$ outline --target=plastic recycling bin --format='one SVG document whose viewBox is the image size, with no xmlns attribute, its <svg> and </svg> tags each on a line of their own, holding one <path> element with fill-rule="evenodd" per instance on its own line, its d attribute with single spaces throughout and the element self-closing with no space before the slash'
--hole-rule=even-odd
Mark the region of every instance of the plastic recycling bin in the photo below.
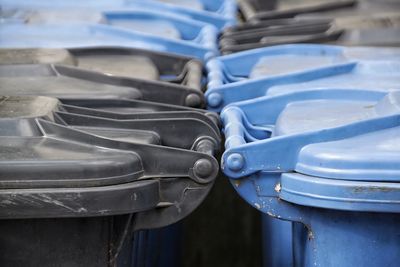
<svg viewBox="0 0 400 267">
<path fill-rule="evenodd" d="M 272 10 L 257 12 L 259 10 L 248 9 L 244 12 L 246 19 L 252 21 L 258 21 L 273 20 L 297 17 L 302 16 L 308 16 L 334 18 L 348 16 L 355 16 L 388 12 L 392 12 L 399 7 L 399 2 L 388 0 L 377 1 L 371 0 L 351 0 L 329 1 L 310 0 L 299 2 L 281 0 L 276 2 L 275 8 Z"/>
<path fill-rule="evenodd" d="M 188 118 L 205 120 L 211 125 L 217 125 L 218 118 L 214 114 L 201 110 L 195 110 L 173 105 L 162 104 L 127 99 L 142 99 L 181 105 L 194 105 L 200 106 L 204 103 L 200 87 L 202 69 L 199 61 L 190 58 L 141 50 L 114 48 L 93 48 L 89 49 L 76 49 L 66 50 L 54 49 L 0 50 L 3 64 L 15 63 L 12 65 L 0 65 L 1 93 L 9 95 L 41 95 L 61 97 L 69 111 L 75 111 L 77 106 L 83 108 L 85 115 L 93 116 L 104 115 L 103 110 L 121 113 L 117 118 L 114 113 L 109 119 L 154 119 L 154 111 L 157 118 Z M 179 260 L 180 247 L 179 240 L 179 224 L 160 228 L 162 229 L 142 230 L 133 233 L 133 247 L 129 247 L 120 257 L 129 259 L 133 266 L 156 266 L 160 262 L 165 266 L 174 266 Z M 134 78 L 113 77 L 108 74 L 131 76 L 138 62 L 138 56 L 140 63 L 146 57 L 146 62 L 156 63 L 149 66 L 157 69 L 160 74 L 169 84 Z M 29 63 L 47 63 L 54 62 L 61 64 L 74 64 L 81 68 L 98 70 L 107 73 L 107 75 L 59 65 L 37 65 L 33 64 L 23 65 Z M 108 60 L 119 60 L 120 64 L 116 66 L 107 65 Z M 182 83 L 192 86 L 196 89 L 174 85 L 170 83 Z M 149 236 L 159 243 L 150 242 L 146 240 Z M 171 235 L 176 240 L 176 244 L 169 242 Z M 87 108 L 95 109 L 95 112 L 88 112 Z M 148 79 L 155 79 L 154 75 L 149 75 Z M 143 72 L 147 69 L 145 64 Z M 214 131 L 219 131 L 217 126 Z M 140 88 L 128 88 L 126 86 Z"/>
<path fill-rule="evenodd" d="M 400 224 L 399 185 L 400 148 L 398 140 L 400 136 L 400 92 L 394 92 L 355 90 L 326 89 L 295 92 L 234 103 L 224 109 L 221 114 L 226 138 L 222 167 L 235 189 L 250 204 L 267 215 L 277 219 L 294 222 L 290 225 L 278 226 L 277 230 L 292 229 L 292 237 L 284 237 L 291 242 L 274 244 L 270 252 L 280 252 L 269 259 L 271 266 L 395 266 L 399 260 L 399 229 Z M 272 231 L 263 236 L 277 237 Z"/>
<path fill-rule="evenodd" d="M 361 60 L 396 60 L 400 57 L 399 49 L 395 47 L 386 48 L 370 47 L 348 47 L 331 45 L 311 44 L 288 44 L 256 49 L 214 58 L 206 64 L 208 72 L 208 87 L 213 88 L 223 84 L 236 82 L 255 77 L 279 75 L 287 74 L 300 71 L 310 70 L 333 65 Z"/>
<path fill-rule="evenodd" d="M 400 16 L 398 13 L 379 13 L 366 17 L 324 18 L 322 15 L 321 18 L 300 18 L 275 20 L 241 25 L 230 27 L 224 30 L 219 41 L 221 53 L 226 54 L 257 48 L 275 45 L 293 43 L 321 43 L 342 45 L 363 46 L 398 46 L 400 42 L 399 36 L 400 28 L 399 22 Z"/>
<path fill-rule="evenodd" d="M 345 47 L 325 45 L 305 45 L 295 44 L 293 45 L 283 45 L 246 51 L 230 55 L 214 58 L 207 63 L 208 75 L 208 90 L 206 93 L 207 105 L 210 110 L 220 111 L 222 107 L 230 103 L 243 99 L 250 99 L 264 94 L 268 87 L 281 84 L 299 82 L 306 80 L 310 80 L 317 79 L 322 76 L 327 76 L 331 73 L 345 72 L 355 66 L 350 64 L 360 61 L 372 62 L 373 61 L 396 61 L 400 54 L 398 48 L 353 47 Z M 261 77 L 270 78 L 263 81 Z M 255 81 L 245 82 L 254 78 Z M 346 63 L 349 63 L 346 68 Z"/>
<path fill-rule="evenodd" d="M 400 32 L 398 11 L 400 7 L 399 2 L 390 0 L 376 1 L 365 0 L 335 1 L 303 1 L 299 3 L 292 1 L 271 1 L 270 10 L 263 11 L 253 5 L 253 1 L 245 0 L 240 0 L 239 5 L 241 13 L 247 21 L 241 24 L 225 28 L 220 37 L 220 49 L 222 54 L 227 54 L 257 48 L 281 44 L 298 43 L 328 43 L 341 45 L 376 46 L 398 46 L 400 42 L 399 36 Z"/>
<path fill-rule="evenodd" d="M 2 0 L 2 6 L 5 10 L 14 9 L 64 9 L 71 8 L 98 11 L 105 10 L 122 10 L 126 11 L 133 10 L 157 11 L 162 10 L 163 14 L 168 14 L 176 16 L 180 16 L 207 23 L 213 25 L 219 29 L 223 29 L 225 27 L 236 23 L 236 6 L 235 1 L 227 0 L 219 2 L 220 1 L 206 1 L 205 5 L 218 12 L 214 12 L 210 10 L 200 10 L 158 1 L 136 1 L 114 0 L 96 0 L 80 1 L 76 0 L 72 1 L 64 0 L 53 1 L 49 0 L 32 1 L 22 0 Z"/>
<path fill-rule="evenodd" d="M 57 65 L 34 65 L 4 65 L 0 66 L 0 79 L 2 82 L 0 86 L 2 92 L 12 95 L 51 95 L 68 99 L 79 97 L 83 94 L 88 98 L 100 99 L 134 99 L 151 101 L 172 104 L 200 107 L 204 104 L 202 91 L 173 85 L 139 81 L 128 78 L 116 78 L 98 73 Z M 123 81 L 124 86 L 118 86 L 118 81 Z M 100 82 L 103 77 L 104 83 Z"/>
<path fill-rule="evenodd" d="M 212 1 L 208 0 L 195 0 L 197 1 L 189 0 L 156 0 L 156 2 L 162 2 L 180 6 L 185 7 L 189 9 L 202 10 L 210 12 L 215 13 L 222 16 L 228 20 L 234 20 L 236 16 L 236 2 L 232 0 L 216 0 Z M 139 2 L 141 1 L 143 0 L 139 0 Z"/>
<path fill-rule="evenodd" d="M 74 8 L 50 10 L 47 9 L 23 10 L 17 9 L 13 11 L 9 11 L 7 16 L 3 16 L 4 21 L 20 22 L 22 24 L 64 23 L 77 22 L 83 22 L 97 24 L 103 24 L 134 31 L 175 40 L 180 40 L 184 42 L 197 44 L 205 48 L 212 50 L 216 50 L 216 40 L 218 32 L 214 26 L 183 17 L 169 14 L 165 14 L 159 11 L 145 11 L 141 10 L 129 11 L 101 11 L 97 12 L 85 10 L 78 10 Z"/>
<path fill-rule="evenodd" d="M 10 23 L 4 23 L 0 29 L 0 36 L 2 36 L 0 43 L 0 48 L 83 48 L 101 46 L 119 46 L 127 48 L 139 48 L 157 51 L 167 52 L 189 56 L 204 60 L 216 55 L 217 51 L 196 43 L 171 39 L 107 25 L 75 22 L 70 24 L 60 23 L 23 24 L 18 22 Z"/>
<path fill-rule="evenodd" d="M 0 175 L 3 187 L 0 193 L 2 208 L 0 214 L 1 233 L 0 244 L 3 252 L 0 257 L 1 266 L 111 266 L 132 266 L 134 243 L 130 240 L 135 230 L 159 227 L 171 224 L 185 217 L 200 204 L 209 191 L 218 172 L 218 163 L 213 156 L 220 141 L 217 125 L 203 113 L 196 111 L 166 112 L 134 113 L 132 107 L 124 109 L 114 101 L 79 99 L 63 101 L 47 97 L 2 97 L 0 104 L 0 144 L 1 148 Z M 193 129 L 182 134 L 186 127 Z"/>
<path fill-rule="evenodd" d="M 210 110 L 219 111 L 225 106 L 235 102 L 259 97 L 275 95 L 291 92 L 319 89 L 333 89 L 337 88 L 358 89 L 383 90 L 391 89 L 396 90 L 400 88 L 399 69 L 399 65 L 398 61 L 383 60 L 373 61 L 366 61 L 362 60 L 357 62 L 340 64 L 332 66 L 319 68 L 314 70 L 307 70 L 285 75 L 281 75 L 269 77 L 255 75 L 254 79 L 247 80 L 240 82 L 225 85 L 211 89 L 206 94 L 208 101 L 208 107 Z M 218 100 L 220 101 L 212 102 Z"/>
<path fill-rule="evenodd" d="M 31 64 L 55 64 L 78 67 L 83 69 L 101 72 L 118 76 L 154 81 L 154 80 L 183 85 L 195 89 L 202 89 L 203 64 L 197 59 L 174 54 L 158 52 L 149 50 L 115 47 L 92 47 L 94 48 L 70 49 L 48 49 L 44 48 L 22 49 L 0 49 L 0 64 L 4 65 Z"/>
<path fill-rule="evenodd" d="M 335 1 L 323 1 L 309 0 L 298 3 L 292 1 L 278 0 L 270 1 L 269 6 L 267 6 L 267 10 L 263 10 L 257 9 L 256 5 L 252 1 L 246 0 L 238 0 L 238 5 L 241 12 L 243 16 L 246 21 L 272 20 L 295 17 L 297 15 L 307 13 L 324 12 L 347 9 L 353 9 L 357 2 L 353 0 Z"/>
<path fill-rule="evenodd" d="M 314 43 L 331 42 L 336 41 L 343 34 L 343 28 L 339 28 L 333 25 L 333 21 L 324 19 L 280 19 L 282 20 L 243 24 L 226 28 L 222 33 L 219 40 L 220 49 L 222 54 L 228 54 L 251 49 L 289 43 Z"/>
</svg>

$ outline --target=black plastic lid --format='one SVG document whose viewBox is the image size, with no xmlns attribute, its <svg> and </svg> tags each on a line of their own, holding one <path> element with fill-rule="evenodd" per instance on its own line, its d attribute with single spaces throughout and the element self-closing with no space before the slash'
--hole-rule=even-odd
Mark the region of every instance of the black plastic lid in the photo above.
<svg viewBox="0 0 400 267">
<path fill-rule="evenodd" d="M 204 98 L 203 94 L 200 90 L 187 87 L 181 85 L 155 81 L 149 81 L 138 79 L 108 75 L 101 73 L 63 65 L 43 64 L 16 64 L 12 65 L 0 64 L 0 87 L 2 94 L 11 95 L 41 95 L 69 99 L 83 98 L 102 99 L 137 99 L 193 107 L 202 107 L 204 104 Z"/>
<path fill-rule="evenodd" d="M 93 47 L 94 48 L 58 49 L 47 48 L 13 49 L 0 49 L 0 64 L 53 64 L 69 66 L 74 66 L 79 68 L 103 73 L 114 76 L 148 80 L 158 80 L 173 83 L 180 84 L 197 90 L 201 88 L 202 68 L 202 63 L 198 60 L 193 58 L 172 54 L 140 49 L 116 47 Z"/>
<path fill-rule="evenodd" d="M 0 218 L 79 217 L 129 213 L 141 211 L 138 217 L 136 228 L 146 228 L 159 227 L 176 221 L 184 217 L 200 204 L 209 191 L 218 172 L 218 161 L 212 156 L 220 146 L 220 137 L 217 126 L 205 113 L 189 110 L 142 113 L 116 113 L 104 110 L 64 103 L 56 99 L 47 97 L 11 96 L 0 98 Z M 96 100 L 95 105 L 114 106 L 105 100 Z M 91 100 L 73 100 L 91 107 Z"/>
</svg>

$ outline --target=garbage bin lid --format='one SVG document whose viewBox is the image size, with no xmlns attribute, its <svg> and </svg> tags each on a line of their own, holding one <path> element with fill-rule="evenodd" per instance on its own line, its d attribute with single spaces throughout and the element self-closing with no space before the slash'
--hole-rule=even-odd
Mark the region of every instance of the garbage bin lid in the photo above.
<svg viewBox="0 0 400 267">
<path fill-rule="evenodd" d="M 147 11 L 140 10 L 130 11 L 111 10 L 102 12 L 104 18 L 103 21 L 107 24 L 141 32 L 169 38 L 183 40 L 183 41 L 197 43 L 210 49 L 216 49 L 216 40 L 218 31 L 214 26 L 177 15 L 173 15 L 166 13 L 162 13 L 161 10 Z"/>
<path fill-rule="evenodd" d="M 349 30 L 344 32 L 340 37 L 337 43 L 341 45 L 346 45 L 350 46 L 354 45 L 363 46 L 379 46 L 383 47 L 388 46 L 394 47 L 399 46 L 400 40 L 399 35 L 400 37 L 400 26 L 395 28 L 368 29 L 353 30 Z"/>
<path fill-rule="evenodd" d="M 392 13 L 400 7 L 400 3 L 398 1 L 388 0 L 383 0 L 378 2 L 374 1 L 366 0 L 356 1 L 354 6 L 347 8 L 331 10 L 326 12 L 301 13 L 295 16 L 298 18 L 309 18 L 318 19 L 322 18 L 329 19 L 350 19 L 365 17 L 365 18 L 382 14 L 388 13 Z"/>
<path fill-rule="evenodd" d="M 327 161 L 332 160 L 332 164 L 337 168 L 331 167 L 331 173 L 323 173 L 324 169 L 320 169 L 318 159 L 314 159 L 315 166 L 309 168 L 311 171 L 303 167 L 301 154 L 308 145 L 346 139 L 388 127 L 382 125 L 399 123 L 394 119 L 385 119 L 400 114 L 400 91 L 389 92 L 354 90 L 347 89 L 343 90 L 331 89 L 299 92 L 270 97 L 265 97 L 254 100 L 239 102 L 225 108 L 221 115 L 225 125 L 226 149 L 224 156 L 225 172 L 229 177 L 238 178 L 260 171 L 279 172 L 298 172 L 333 179 L 374 180 L 378 178 L 374 175 L 367 176 L 365 175 L 357 176 L 357 172 L 345 170 L 353 165 L 349 164 L 344 164 L 346 157 L 335 159 L 328 157 L 323 159 Z M 380 175 L 388 180 L 396 180 L 400 177 Z M 304 160 L 314 158 L 311 154 L 304 155 Z M 344 170 L 339 169 L 344 165 Z"/>
<path fill-rule="evenodd" d="M 158 70 L 154 63 L 148 58 L 143 56 L 131 55 L 133 56 L 125 55 L 115 55 L 105 56 L 101 57 L 93 55 L 94 56 L 87 56 L 78 58 L 78 66 L 85 69 L 102 72 L 109 75 L 120 76 L 124 76 L 143 79 L 154 80 L 160 80 L 160 75 Z"/>
<path fill-rule="evenodd" d="M 400 89 L 400 66 L 399 62 L 393 61 L 359 61 L 361 62 L 347 64 L 328 68 L 326 72 L 316 70 L 312 76 L 316 78 L 307 79 L 307 77 L 303 77 L 303 79 L 297 79 L 293 83 L 273 85 L 266 90 L 266 95 L 278 95 L 292 92 L 321 89 L 319 90 L 339 88 L 382 90 L 391 90 Z"/>
<path fill-rule="evenodd" d="M 0 87 L 3 95 L 44 95 L 69 99 L 86 97 L 87 98 L 100 98 L 107 99 L 111 98 L 120 99 L 140 99 L 142 96 L 141 92 L 135 88 L 133 88 L 97 82 L 89 79 L 82 79 L 77 75 L 73 76 L 66 73 L 63 76 L 62 68 L 52 65 L 33 65 L 0 65 Z M 79 69 L 74 71 L 79 73 Z"/>
<path fill-rule="evenodd" d="M 259 12 L 252 14 L 249 19 L 258 20 L 267 20 L 283 18 L 289 18 L 298 16 L 303 17 L 314 17 L 318 18 L 322 17 L 329 18 L 333 18 L 351 16 L 356 16 L 360 14 L 372 14 L 382 12 L 386 12 L 394 10 L 398 7 L 398 2 L 390 0 L 386 1 L 381 1 L 378 3 L 374 1 L 362 1 L 347 0 L 343 1 L 306 1 L 299 3 L 291 1 L 281 1 L 276 9 L 269 11 Z"/>
<path fill-rule="evenodd" d="M 0 42 L 0 47 L 5 48 L 77 48 L 99 46 L 117 46 L 139 48 L 149 49 L 157 51 L 162 51 L 191 56 L 204 60 L 216 53 L 215 48 L 181 40 L 174 40 L 111 26 L 107 25 L 82 23 L 79 22 L 71 24 L 36 24 L 6 23 L 1 27 L 0 32 L 1 36 L 7 36 L 7 38 L 2 38 Z"/>
<path fill-rule="evenodd" d="M 397 60 L 400 56 L 400 49 L 389 47 L 382 48 L 372 47 L 347 47 L 331 45 L 313 44 L 290 44 L 286 45 L 280 45 L 261 48 L 240 52 L 224 56 L 218 57 L 212 63 L 207 63 L 208 70 L 218 73 L 222 72 L 222 76 L 210 76 L 210 78 L 218 79 L 225 78 L 224 83 L 236 82 L 248 78 L 255 78 L 285 74 L 313 69 L 362 60 Z"/>
<path fill-rule="evenodd" d="M 255 98 L 267 96 L 273 96 L 302 91 L 326 90 L 339 88 L 344 89 L 354 89 L 380 91 L 399 90 L 399 65 L 397 61 L 365 61 L 361 61 L 341 64 L 291 74 L 268 77 L 228 84 L 213 88 L 207 90 L 205 94 L 209 110 L 220 110 L 225 106 L 232 103 Z"/>
<path fill-rule="evenodd" d="M 305 45 L 303 46 L 293 46 L 278 52 L 263 56 L 261 56 L 250 72 L 249 78 L 253 78 L 277 75 L 286 74 L 301 71 L 313 69 L 345 62 L 360 60 L 394 60 L 400 56 L 400 50 L 393 48 L 385 48 L 359 47 L 319 46 Z"/>
<path fill-rule="evenodd" d="M 217 149 L 220 138 L 217 126 L 209 118 L 194 110 L 169 112 L 135 113 L 125 114 L 93 109 L 83 106 L 91 102 L 95 106 L 112 106 L 118 103 L 101 100 L 69 100 L 67 104 L 48 97 L 11 97 L 1 97 L 0 104 L 0 184 L 1 218 L 85 217 L 142 212 L 138 217 L 137 229 L 160 227 L 178 220 L 185 216 L 197 206 L 210 189 L 218 171 L 218 164 L 213 155 Z M 183 136 L 176 135 L 188 128 L 192 129 Z M 133 104 L 129 101 L 120 101 L 121 106 Z M 197 188 L 192 192 L 187 192 L 187 188 Z M 73 101 L 82 105 L 72 106 Z M 159 109 L 169 109 L 160 105 Z"/>
<path fill-rule="evenodd" d="M 56 64 L 74 66 L 90 70 L 102 72 L 108 75 L 132 77 L 153 80 L 159 80 L 159 73 L 157 67 L 152 60 L 144 55 L 136 54 L 120 53 L 114 52 L 110 49 L 104 49 L 103 53 L 89 53 L 78 56 L 65 49 L 37 48 L 39 49 L 0 49 L 0 65 L 21 64 Z"/>
<path fill-rule="evenodd" d="M 400 181 L 400 126 L 388 129 L 370 133 L 343 140 L 321 143 L 310 144 L 302 148 L 299 154 L 295 170 L 300 173 L 312 176 L 345 180 L 378 181 Z"/>
<path fill-rule="evenodd" d="M 119 18 L 121 19 L 108 21 L 109 25 L 121 27 L 129 29 L 146 33 L 150 33 L 159 36 L 175 39 L 181 39 L 181 33 L 173 24 L 169 22 L 165 22 L 161 20 L 154 19 L 144 20 L 134 20 L 127 18 Z"/>
<path fill-rule="evenodd" d="M 195 1 L 177 0 L 158 0 L 158 1 L 172 4 L 177 5 L 178 5 L 189 8 L 199 10 L 205 9 L 204 8 L 201 1 Z"/>
<path fill-rule="evenodd" d="M 400 91 L 389 92 L 352 90 L 335 90 L 331 89 L 299 92 L 266 97 L 255 100 L 239 102 L 225 108 L 221 115 L 225 126 L 226 150 L 223 156 L 222 167 L 226 175 L 233 179 L 249 179 L 247 185 L 255 183 L 254 194 L 244 187 L 239 189 L 248 201 L 276 194 L 280 199 L 296 204 L 317 207 L 356 211 L 399 212 L 400 174 Z"/>
<path fill-rule="evenodd" d="M 186 17 L 198 21 L 206 22 L 215 26 L 219 29 L 221 29 L 236 22 L 236 5 L 233 1 L 225 0 L 220 2 L 218 1 L 214 1 L 207 3 L 207 6 L 210 11 L 204 10 L 197 10 L 167 3 L 152 1 L 112 1 L 108 0 L 80 1 L 64 1 L 66 0 L 57 1 L 43 0 L 39 1 L 11 0 L 3 0 L 2 5 L 5 10 L 13 8 L 23 9 L 36 8 L 56 9 L 75 8 L 81 8 L 95 10 L 99 11 L 109 9 L 122 9 L 126 10 L 137 9 L 149 11 L 162 10 L 163 14 L 177 15 Z M 220 12 L 210 12 L 211 9 Z"/>
<path fill-rule="evenodd" d="M 150 81 L 126 77 L 114 76 L 79 68 L 59 65 L 47 64 L 30 64 L 0 65 L 0 86 L 4 94 L 15 95 L 44 95 L 57 97 L 67 99 L 81 98 L 106 99 L 140 99 L 171 104 L 199 107 L 203 105 L 204 101 L 202 92 L 197 89 L 175 84 L 155 81 Z M 91 60 L 89 55 L 89 59 L 86 61 L 89 65 L 94 64 L 97 59 Z"/>
<path fill-rule="evenodd" d="M 318 89 L 314 91 L 307 91 L 310 93 L 310 99 L 298 99 L 291 101 L 282 109 L 278 108 L 278 114 L 273 132 L 274 136 L 297 134 L 309 131 L 314 131 L 336 127 L 363 120 L 400 113 L 400 91 L 384 92 L 377 91 L 349 90 L 339 90 L 336 94 L 346 94 L 348 91 L 348 97 L 342 96 L 327 96 L 318 97 Z M 334 90 L 330 91 L 326 90 L 327 93 L 336 91 Z M 301 95 L 302 91 L 297 94 Z M 314 94 L 315 98 L 311 95 Z"/>
<path fill-rule="evenodd" d="M 122 76 L 131 78 L 151 80 L 159 80 L 170 83 L 181 84 L 194 89 L 200 89 L 202 76 L 203 74 L 201 61 L 188 57 L 175 54 L 159 52 L 149 50 L 117 47 L 90 47 L 92 48 L 64 49 L 40 48 L 0 49 L 0 65 L 21 64 L 52 64 L 74 66 L 81 68 L 102 72 L 114 76 Z"/>
<path fill-rule="evenodd" d="M 76 10 L 76 8 L 54 9 L 49 9 L 43 8 L 41 9 L 22 9 L 6 11 L 3 17 L 4 21 L 19 22 L 25 24 L 62 23 L 81 22 L 110 25 L 145 33 L 168 38 L 185 40 L 205 45 L 207 44 L 202 42 L 206 40 L 205 35 L 211 35 L 207 37 L 212 38 L 211 34 L 217 35 L 217 33 L 213 26 L 200 22 L 189 19 L 183 16 L 173 15 L 166 13 L 162 13 L 158 10 L 150 11 L 138 9 L 136 10 L 122 10 L 114 9 L 102 11 L 81 9 L 83 10 Z"/>
<path fill-rule="evenodd" d="M 377 212 L 399 212 L 400 186 L 400 127 L 391 128 L 372 132 L 343 140 L 311 144 L 304 147 L 300 152 L 295 172 L 282 174 L 279 195 L 280 199 L 296 204 L 308 206 L 343 210 Z"/>
<path fill-rule="evenodd" d="M 387 12 L 376 14 L 367 13 L 369 16 L 357 16 L 349 18 L 342 18 L 328 19 L 323 16 L 320 18 L 302 18 L 284 19 L 256 22 L 250 22 L 228 30 L 223 33 L 220 38 L 220 49 L 223 54 L 232 53 L 257 48 L 275 45 L 293 43 L 320 43 L 341 45 L 364 46 L 391 46 L 396 47 L 400 41 L 398 33 L 399 29 L 399 14 Z"/>
<path fill-rule="evenodd" d="M 28 123 L 29 119 L 52 117 L 52 112 L 58 109 L 58 103 L 57 99 L 43 97 L 29 98 L 17 98 L 9 97 L 1 102 L 0 122 L 2 126 L 0 128 L 1 159 L 0 163 L 1 167 L 0 176 L 1 181 L 0 185 L 2 189 L 21 188 L 36 188 L 79 187 L 98 186 L 124 183 L 136 180 L 143 170 L 138 156 L 131 152 L 98 147 L 85 144 L 51 137 L 43 138 L 40 134 L 39 126 L 32 123 Z"/>
</svg>

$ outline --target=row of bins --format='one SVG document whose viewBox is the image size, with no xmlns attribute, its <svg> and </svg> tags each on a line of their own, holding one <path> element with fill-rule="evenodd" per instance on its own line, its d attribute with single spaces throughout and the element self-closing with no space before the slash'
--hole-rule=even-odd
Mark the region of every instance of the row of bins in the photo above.
<svg viewBox="0 0 400 267">
<path fill-rule="evenodd" d="M 6 1 L 1 2 L 0 53 L 0 168 L 1 187 L 0 237 L 0 266 L 180 266 L 181 221 L 202 203 L 212 187 L 219 171 L 218 156 L 221 145 L 220 122 L 217 113 L 204 110 L 206 81 L 204 66 L 206 61 L 218 55 L 217 39 L 219 31 L 236 21 L 236 3 L 227 0 L 215 1 L 202 0 L 196 1 L 109 1 Z"/>
<path fill-rule="evenodd" d="M 277 1 L 238 0 L 239 13 L 231 0 L 154 0 L 49 1 L 3 0 L 1 4 L 0 51 L 0 124 L 2 196 L 0 259 L 2 266 L 63 266 L 179 266 L 180 220 L 194 210 L 208 194 L 218 174 L 218 155 L 221 142 L 219 112 L 222 120 L 225 148 L 221 162 L 222 169 L 240 196 L 262 213 L 264 266 L 396 266 L 400 259 L 399 207 L 400 125 L 399 4 L 397 0 Z"/>
<path fill-rule="evenodd" d="M 270 2 L 260 10 L 260 2 L 238 1 L 243 23 L 226 28 L 220 35 L 221 56 L 213 58 L 207 62 L 208 88 L 206 96 L 208 110 L 220 112 L 225 138 L 225 149 L 221 161 L 221 168 L 239 195 L 253 207 L 263 213 L 263 254 L 265 267 L 286 266 L 396 266 L 400 259 L 400 189 L 400 50 L 398 46 L 398 25 L 399 1 L 305 1 L 297 2 L 286 0 Z"/>
</svg>

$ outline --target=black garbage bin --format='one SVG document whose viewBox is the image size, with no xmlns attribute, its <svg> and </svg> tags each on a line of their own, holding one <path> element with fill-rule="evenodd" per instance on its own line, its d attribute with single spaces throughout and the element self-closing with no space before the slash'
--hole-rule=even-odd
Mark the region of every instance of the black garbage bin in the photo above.
<svg viewBox="0 0 400 267">
<path fill-rule="evenodd" d="M 220 37 L 220 50 L 225 54 L 262 47 L 282 44 L 297 43 L 333 43 L 343 45 L 388 46 L 398 46 L 400 42 L 399 36 L 400 30 L 400 17 L 398 13 L 400 6 L 397 1 L 382 1 L 378 2 L 369 0 L 349 1 L 316 1 L 310 0 L 299 5 L 286 1 L 279 1 L 275 10 L 257 12 L 253 10 L 250 15 L 250 19 L 242 24 L 230 27 L 224 30 Z"/>
<path fill-rule="evenodd" d="M 171 224 L 183 218 L 199 205 L 207 194 L 218 172 L 218 163 L 212 155 L 218 146 L 220 138 L 215 125 L 204 113 L 183 111 L 180 117 L 171 112 L 132 114 L 121 112 L 121 107 L 112 111 L 113 104 L 102 99 L 89 105 L 91 100 L 70 100 L 68 104 L 49 97 L 12 96 L 0 98 L 0 187 L 0 202 L 2 206 L 0 213 L 0 230 L 1 266 L 132 266 L 134 246 L 132 236 L 135 230 L 156 228 Z M 109 109 L 94 109 L 89 107 L 101 107 L 100 102 Z M 188 130 L 186 134 L 176 135 L 184 129 Z"/>
<path fill-rule="evenodd" d="M 123 97 L 127 99 L 137 99 L 193 107 L 204 107 L 202 92 L 202 77 L 203 71 L 201 62 L 197 59 L 171 54 L 130 48 L 104 47 L 93 47 L 93 48 L 59 49 L 40 48 L 30 49 L 0 49 L 0 59 L 2 83 L 1 90 L 13 86 L 21 90 L 29 90 L 38 95 L 45 89 L 51 88 L 53 92 L 69 96 L 77 91 L 85 91 L 91 94 L 93 98 L 110 98 Z"/>
</svg>

